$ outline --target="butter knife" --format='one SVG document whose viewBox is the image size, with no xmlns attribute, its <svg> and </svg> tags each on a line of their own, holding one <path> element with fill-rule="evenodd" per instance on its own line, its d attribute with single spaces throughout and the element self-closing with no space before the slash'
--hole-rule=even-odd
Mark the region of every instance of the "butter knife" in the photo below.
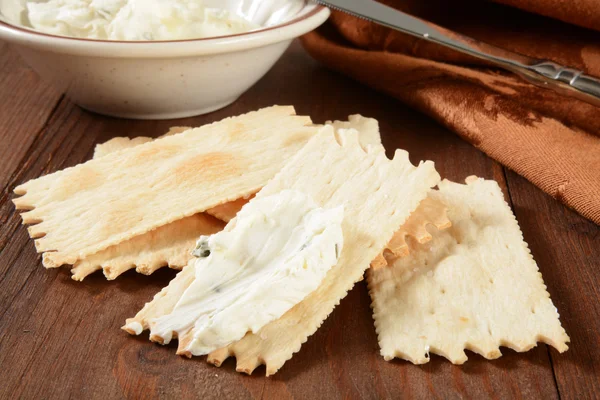
<svg viewBox="0 0 600 400">
<path fill-rule="evenodd" d="M 577 69 L 564 66 L 549 60 L 542 60 L 533 58 L 497 47 L 471 38 L 449 30 L 372 0 L 314 0 L 319 4 L 368 20 L 395 30 L 421 38 L 487 61 L 497 66 L 515 73 L 534 85 L 553 90 L 561 94 L 584 101 L 600 108 L 600 80 Z"/>
</svg>

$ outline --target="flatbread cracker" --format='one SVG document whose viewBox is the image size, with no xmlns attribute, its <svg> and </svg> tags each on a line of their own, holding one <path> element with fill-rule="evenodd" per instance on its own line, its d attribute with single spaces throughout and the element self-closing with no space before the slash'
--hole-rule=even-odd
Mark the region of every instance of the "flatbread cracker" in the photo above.
<svg viewBox="0 0 600 400">
<path fill-rule="evenodd" d="M 348 116 L 348 121 L 327 121 L 326 124 L 333 126 L 336 132 L 342 129 L 353 129 L 359 132 L 359 140 L 361 145 L 365 150 L 368 145 L 377 146 L 382 146 L 379 125 L 378 121 L 376 119 L 365 117 L 359 114 L 357 114 Z"/>
<path fill-rule="evenodd" d="M 348 121 L 327 121 L 326 124 L 333 126 L 336 131 L 343 129 L 354 129 L 360 132 L 359 140 L 364 149 L 369 145 L 381 145 L 381 139 L 378 120 L 357 114 L 348 116 Z M 154 140 L 148 137 L 138 137 L 131 139 L 127 137 L 116 137 L 104 143 L 96 145 L 94 153 L 94 159 L 109 153 L 136 146 Z M 253 195 L 242 198 L 215 207 L 207 210 L 205 212 L 228 223 L 249 200 Z M 194 128 L 188 127 L 174 126 L 165 134 L 159 138 L 178 134 Z"/>
<path fill-rule="evenodd" d="M 371 263 L 371 268 L 377 269 L 394 263 L 396 259 L 409 255 L 409 246 L 406 240 L 407 237 L 411 237 L 419 243 L 425 243 L 431 240 L 432 236 L 426 229 L 429 224 L 440 230 L 450 228 L 451 223 L 447 215 L 447 206 L 438 200 L 428 196 L 419 205 L 406 222 L 394 235 L 382 253 L 379 254 Z"/>
<path fill-rule="evenodd" d="M 242 198 L 232 201 L 226 203 L 206 210 L 206 213 L 215 217 L 227 223 L 234 218 L 244 205 L 247 204 L 254 195 L 251 195 L 246 198 Z"/>
<path fill-rule="evenodd" d="M 96 159 L 111 153 L 153 141 L 155 139 L 148 137 L 141 136 L 133 138 L 123 137 L 116 137 L 95 146 L 93 158 Z M 168 132 L 158 138 L 169 136 L 182 133 L 193 128 L 190 127 L 175 126 L 170 128 Z"/>
<path fill-rule="evenodd" d="M 95 271 L 102 269 L 106 278 L 110 280 L 116 279 L 122 273 L 135 268 L 138 273 L 148 275 L 165 266 L 174 269 L 180 269 L 188 263 L 193 257 L 191 253 L 199 236 L 216 233 L 226 225 L 205 214 L 210 214 L 226 222 L 233 218 L 239 210 L 249 200 L 239 199 L 210 209 L 206 213 L 201 213 L 175 221 L 171 223 L 108 248 L 76 262 L 72 269 L 72 279 L 80 281 Z M 107 154 L 140 144 L 139 138 L 131 139 L 118 137 L 96 146 L 94 157 L 100 157 Z M 182 127 L 173 127 L 164 136 L 169 136 L 192 128 Z M 149 141 L 154 139 L 143 137 Z"/>
<path fill-rule="evenodd" d="M 371 264 L 371 268 L 379 268 L 388 265 L 388 259 L 392 261 L 396 258 L 408 255 L 408 247 L 405 237 L 411 236 L 421 243 L 428 241 L 431 237 L 426 230 L 426 226 L 430 224 L 434 225 L 437 229 L 445 229 L 449 227 L 450 223 L 446 215 L 446 208 L 443 204 L 426 197 L 423 201 L 402 227 L 396 232 L 382 253 L 378 254 Z M 367 145 L 382 145 L 378 120 L 364 117 L 358 114 L 349 116 L 348 121 L 327 121 L 326 124 L 332 125 L 336 130 L 345 129 L 354 129 L 360 132 L 360 140 L 363 147 Z"/>
<path fill-rule="evenodd" d="M 431 162 L 425 162 L 416 167 L 411 164 L 405 151 L 397 150 L 393 160 L 388 160 L 381 146 L 368 146 L 366 153 L 361 147 L 357 132 L 353 130 L 344 131 L 337 142 L 332 126 L 327 126 L 307 144 L 257 196 L 268 196 L 285 189 L 297 190 L 309 194 L 319 206 L 330 208 L 344 204 L 344 245 L 338 264 L 331 269 L 318 289 L 309 295 L 279 319 L 264 326 L 259 332 L 249 334 L 226 349 L 211 353 L 208 361 L 218 365 L 231 354 L 237 356 L 237 370 L 250 373 L 263 362 L 267 367 L 267 375 L 272 375 L 287 361 L 316 330 L 355 283 L 361 279 L 371 260 L 381 251 L 392 236 L 397 227 L 401 226 L 440 178 Z M 148 313 L 129 319 L 124 328 L 135 332 L 147 324 Z M 396 189 L 403 186 L 402 192 Z"/>
<path fill-rule="evenodd" d="M 322 133 L 311 141 L 283 171 L 259 195 L 267 195 L 289 185 L 297 189 L 309 191 L 316 200 L 332 207 L 337 204 L 344 204 L 344 247 L 338 264 L 329 272 L 319 288 L 279 319 L 265 326 L 258 333 L 249 333 L 240 341 L 209 355 L 208 361 L 219 366 L 229 355 L 237 357 L 237 370 L 250 374 L 259 364 L 265 364 L 267 376 L 276 373 L 284 364 L 316 330 L 339 302 L 363 275 L 371 260 L 384 249 L 397 227 L 402 225 L 440 178 L 432 163 L 428 161 L 415 167 L 410 163 L 407 151 L 397 150 L 392 161 L 388 160 L 381 146 L 369 146 L 366 154 L 360 150 L 357 135 L 351 130 L 340 138 L 342 145 L 338 145 L 331 134 Z"/>
<path fill-rule="evenodd" d="M 110 280 L 115 279 L 125 271 L 135 268 L 138 273 L 151 274 L 159 268 L 165 266 L 175 269 L 181 269 L 192 258 L 191 253 L 195 241 L 199 236 L 214 233 L 219 230 L 215 226 L 215 222 L 202 216 L 191 216 L 171 223 L 150 232 L 137 236 L 78 261 L 71 270 L 73 279 L 80 281 L 93 272 L 102 269 L 106 278 Z M 371 144 L 381 144 L 377 120 L 354 115 L 349 117 L 349 121 L 336 121 L 331 123 L 336 129 L 348 129 L 354 127 L 361 129 L 361 141 L 364 146 Z M 96 146 L 93 158 L 98 158 L 120 150 L 133 147 L 154 140 L 148 137 L 138 137 L 131 139 L 124 137 L 117 137 Z M 230 221 L 250 199 L 242 198 L 206 210 L 206 213 L 226 222 Z M 172 127 L 163 137 L 181 133 L 193 128 L 185 127 Z M 206 222 L 206 227 L 201 222 Z"/>
<path fill-rule="evenodd" d="M 193 281 L 193 264 L 192 267 L 186 266 L 187 271 L 178 274 L 176 279 L 158 294 L 154 298 L 151 302 L 146 303 L 145 307 L 138 313 L 134 319 L 130 319 L 124 329 L 132 334 L 138 334 L 143 330 L 148 329 L 148 320 L 170 313 L 181 295 Z M 339 129 L 350 129 L 357 128 L 359 131 L 359 138 L 363 149 L 370 145 L 380 145 L 381 141 L 379 133 L 378 122 L 373 119 L 363 117 L 359 115 L 349 116 L 349 121 L 335 121 L 326 123 L 332 125 L 338 134 L 345 134 Z M 207 213 L 212 213 L 212 215 L 227 222 L 232 219 L 246 202 L 250 200 L 241 199 L 221 205 L 208 210 Z M 139 332 L 135 329 L 129 327 L 130 323 L 139 328 Z M 177 224 L 178 220 L 170 224 Z M 130 142 L 125 142 L 127 146 Z"/>
<path fill-rule="evenodd" d="M 125 137 L 116 137 L 109 140 L 103 143 L 96 145 L 94 150 L 93 159 L 97 159 L 106 155 L 125 149 L 133 147 L 153 141 L 155 139 L 148 137 L 141 136 L 133 138 Z"/>
<path fill-rule="evenodd" d="M 194 258 L 188 262 L 188 263 L 167 286 L 154 296 L 151 302 L 146 303 L 142 310 L 139 311 L 134 318 L 127 320 L 127 324 L 122 329 L 133 335 L 138 335 L 144 330 L 149 329 L 149 322 L 153 319 L 171 313 L 183 292 L 191 285 L 195 278 Z"/>
<path fill-rule="evenodd" d="M 432 231 L 433 240 L 423 244 L 412 243 L 410 256 L 397 259 L 392 266 L 367 272 L 376 328 L 383 357 L 387 360 L 397 357 L 419 364 L 429 362 L 429 352 L 442 355 L 456 365 L 467 361 L 466 349 L 473 351 L 488 359 L 501 357 L 500 346 L 506 346 L 520 352 L 530 350 L 539 341 L 549 344 L 562 352 L 566 350 L 569 339 L 560 323 L 558 313 L 552 302 L 511 209 L 504 200 L 501 189 L 495 181 L 469 178 L 466 186 L 445 180 L 439 184 L 439 191 L 433 190 L 429 196 L 446 204 L 452 227 L 444 231 Z"/>
<path fill-rule="evenodd" d="M 97 145 L 96 145 L 93 158 L 98 158 L 117 151 L 134 147 L 140 144 L 146 143 L 155 140 L 149 137 L 138 137 L 131 139 L 127 137 L 116 137 L 108 141 Z M 253 195 L 242 198 L 205 210 L 207 213 L 225 222 L 228 222 L 234 218 L 244 204 L 246 204 Z M 179 126 L 175 126 L 170 128 L 168 132 L 158 138 L 170 136 L 184 132 L 194 128 Z M 178 223 L 176 221 L 172 223 Z"/>
<path fill-rule="evenodd" d="M 128 270 L 135 268 L 138 273 L 149 275 L 162 267 L 167 266 L 173 269 L 180 269 L 188 263 L 193 257 L 191 253 L 195 246 L 196 240 L 202 235 L 209 235 L 222 230 L 225 225 L 222 221 L 203 213 L 199 213 L 182 219 L 166 225 L 108 248 L 78 261 L 71 270 L 73 279 L 80 281 L 93 272 L 102 269 L 107 279 L 112 280 Z"/>
<path fill-rule="evenodd" d="M 295 116 L 293 108 L 275 106 L 157 140 L 114 153 L 28 182 L 15 188 L 15 193 L 23 196 L 13 200 L 18 210 L 31 210 L 21 214 L 25 224 L 38 223 L 29 228 L 30 237 L 35 238 L 38 252 L 44 252 L 43 259 L 45 267 L 57 267 L 64 264 L 73 264 L 89 255 L 172 222 L 216 206 L 254 193 L 276 174 L 290 157 L 297 153 L 318 130 L 307 117 Z"/>
</svg>

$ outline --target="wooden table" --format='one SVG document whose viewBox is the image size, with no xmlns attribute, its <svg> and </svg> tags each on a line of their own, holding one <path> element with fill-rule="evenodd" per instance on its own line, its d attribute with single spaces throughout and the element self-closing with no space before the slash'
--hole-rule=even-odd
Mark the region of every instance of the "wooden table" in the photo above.
<svg viewBox="0 0 600 400">
<path fill-rule="evenodd" d="M 296 43 L 266 77 L 234 104 L 210 115 L 175 121 L 134 121 L 108 118 L 83 111 L 39 79 L 6 45 L 0 43 L 0 312 L 0 398 L 39 398 L 268 398 L 275 399 L 400 398 L 592 398 L 600 396 L 600 228 L 564 206 L 440 126 L 402 104 L 324 68 L 308 57 Z M 498 180 L 515 212 L 571 340 L 570 350 L 562 355 L 543 344 L 522 355 L 503 348 L 504 357 L 490 362 L 470 352 L 468 363 L 457 367 L 435 355 L 430 363 L 419 367 L 403 361 L 385 362 L 379 354 L 365 282 L 358 283 L 327 320 L 276 376 L 266 379 L 262 366 L 250 377 L 234 372 L 234 361 L 229 359 L 221 369 L 206 364 L 203 357 L 187 360 L 175 355 L 173 346 L 164 347 L 150 343 L 146 335 L 131 337 L 118 328 L 175 275 L 166 268 L 147 278 L 131 271 L 110 283 L 98 272 L 81 283 L 71 281 L 68 269 L 45 270 L 11 202 L 13 187 L 29 179 L 89 160 L 95 145 L 117 135 L 158 136 L 174 124 L 196 126 L 273 104 L 294 104 L 298 112 L 311 115 L 316 122 L 344 118 L 352 112 L 374 117 L 380 121 L 384 143 L 390 152 L 397 147 L 409 150 L 412 160 L 433 159 L 442 176 L 459 181 L 472 174 Z"/>
</svg>

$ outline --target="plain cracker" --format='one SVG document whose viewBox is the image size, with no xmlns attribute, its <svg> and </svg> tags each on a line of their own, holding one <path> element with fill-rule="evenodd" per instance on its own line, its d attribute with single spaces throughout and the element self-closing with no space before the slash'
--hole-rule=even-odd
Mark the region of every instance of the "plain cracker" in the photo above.
<svg viewBox="0 0 600 400">
<path fill-rule="evenodd" d="M 44 252 L 44 266 L 53 267 L 73 263 L 87 256 L 159 227 L 210 208 L 254 193 L 279 171 L 285 162 L 301 148 L 319 130 L 310 124 L 310 117 L 293 116 L 294 108 L 275 106 L 168 137 L 123 150 L 28 182 L 16 188 L 15 193 L 23 196 L 13 200 L 18 209 L 30 210 L 22 214 L 24 223 L 38 223 L 29 228 L 30 237 L 36 238 L 37 252 Z"/>
<path fill-rule="evenodd" d="M 147 275 L 151 274 L 161 267 L 167 266 L 174 269 L 180 269 L 188 263 L 193 257 L 191 253 L 195 246 L 196 241 L 200 235 L 210 235 L 223 229 L 224 225 L 222 221 L 203 213 L 199 213 L 171 223 L 103 250 L 78 261 L 71 270 L 73 280 L 82 280 L 88 275 L 102 268 L 107 279 L 111 280 L 130 269 L 135 268 L 137 272 Z"/>
<path fill-rule="evenodd" d="M 98 158 L 120 150 L 134 147 L 154 140 L 154 139 L 142 136 L 131 139 L 127 137 L 116 137 L 100 144 L 96 145 L 93 158 Z M 222 204 L 206 210 L 207 213 L 225 222 L 228 222 L 233 219 L 242 206 L 246 204 L 252 196 L 248 196 L 223 204 Z M 184 132 L 194 128 L 181 126 L 175 126 L 170 128 L 168 132 L 158 138 L 170 136 Z M 176 221 L 172 223 L 178 223 Z"/>
<path fill-rule="evenodd" d="M 93 272 L 102 269 L 106 278 L 110 280 L 114 279 L 127 270 L 135 268 L 137 272 L 148 275 L 162 267 L 167 266 L 173 269 L 181 269 L 193 257 L 191 253 L 198 237 L 215 233 L 223 228 L 225 225 L 202 213 L 200 213 L 173 222 L 110 247 L 76 262 L 71 271 L 73 280 L 81 281 Z M 96 146 L 94 157 L 100 157 L 116 151 L 135 146 L 149 138 L 141 140 L 118 137 Z M 242 198 L 207 210 L 206 213 L 228 223 L 248 200 Z M 172 127 L 163 137 L 181 133 L 192 128 L 182 127 Z"/>
<path fill-rule="evenodd" d="M 333 126 L 337 133 L 341 129 L 353 129 L 359 132 L 359 142 L 365 150 L 369 145 L 374 146 L 381 146 L 382 144 L 380 133 L 379 124 L 376 119 L 365 117 L 359 114 L 349 116 L 347 121 L 327 121 L 326 124 Z"/>
<path fill-rule="evenodd" d="M 532 257 L 515 218 L 496 182 L 472 178 L 464 185 L 446 181 L 439 184 L 440 191 L 433 190 L 429 196 L 446 204 L 452 227 L 444 231 L 432 231 L 433 240 L 425 244 L 413 243 L 410 256 L 398 259 L 389 267 L 368 271 L 367 275 L 381 351 L 385 359 L 403 358 L 417 364 L 429 362 L 429 352 L 444 356 L 454 364 L 462 364 L 467 358 L 464 350 L 469 349 L 489 359 L 501 357 L 500 346 L 506 346 L 518 351 L 526 351 L 541 341 L 551 345 L 563 352 L 569 339 L 561 325 L 557 311 L 550 299 L 537 266 Z"/>
<path fill-rule="evenodd" d="M 156 140 L 150 137 L 140 136 L 135 138 L 123 137 L 116 137 L 95 146 L 93 157 L 95 159 L 124 149 L 129 148 Z M 175 126 L 170 128 L 168 132 L 158 138 L 160 138 L 182 133 L 193 128 L 190 127 Z"/>
<path fill-rule="evenodd" d="M 94 150 L 93 159 L 96 159 L 121 150 L 133 147 L 153 141 L 155 139 L 148 137 L 141 136 L 133 138 L 125 137 L 116 137 L 109 140 L 103 143 L 96 145 Z"/>
<path fill-rule="evenodd" d="M 432 236 L 426 229 L 429 224 L 440 230 L 450 228 L 451 223 L 447 215 L 447 206 L 438 200 L 428 196 L 419 205 L 406 222 L 394 235 L 382 253 L 379 254 L 371 263 L 371 268 L 377 269 L 394 263 L 396 259 L 403 257 L 408 256 L 410 250 L 406 238 L 411 237 L 419 243 L 425 243 L 431 240 Z"/>
<path fill-rule="evenodd" d="M 254 195 L 251 195 L 246 198 L 242 198 L 219 205 L 206 210 L 205 212 L 227 223 L 234 218 L 244 205 L 247 204 Z"/>
</svg>

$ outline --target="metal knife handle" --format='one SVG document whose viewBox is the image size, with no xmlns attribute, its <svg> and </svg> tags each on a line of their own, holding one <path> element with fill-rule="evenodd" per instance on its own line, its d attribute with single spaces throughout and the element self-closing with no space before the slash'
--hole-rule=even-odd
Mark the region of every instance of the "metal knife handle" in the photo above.
<svg viewBox="0 0 600 400">
<path fill-rule="evenodd" d="M 600 79 L 585 74 L 581 71 L 549 61 L 536 59 L 485 43 L 463 35 L 397 10 L 373 0 L 316 0 L 317 3 L 366 19 L 379 24 L 441 45 L 478 58 L 513 72 L 535 85 L 584 101 L 600 108 Z"/>
<path fill-rule="evenodd" d="M 528 66 L 527 69 L 537 75 L 530 77 L 525 75 L 524 78 L 535 84 L 540 84 L 534 80 L 542 81 L 541 85 L 547 86 L 553 82 L 553 88 L 561 93 L 580 99 L 596 106 L 600 107 L 600 79 L 585 74 L 581 71 L 573 68 L 566 67 L 551 61 L 543 61 L 536 64 Z"/>
</svg>

